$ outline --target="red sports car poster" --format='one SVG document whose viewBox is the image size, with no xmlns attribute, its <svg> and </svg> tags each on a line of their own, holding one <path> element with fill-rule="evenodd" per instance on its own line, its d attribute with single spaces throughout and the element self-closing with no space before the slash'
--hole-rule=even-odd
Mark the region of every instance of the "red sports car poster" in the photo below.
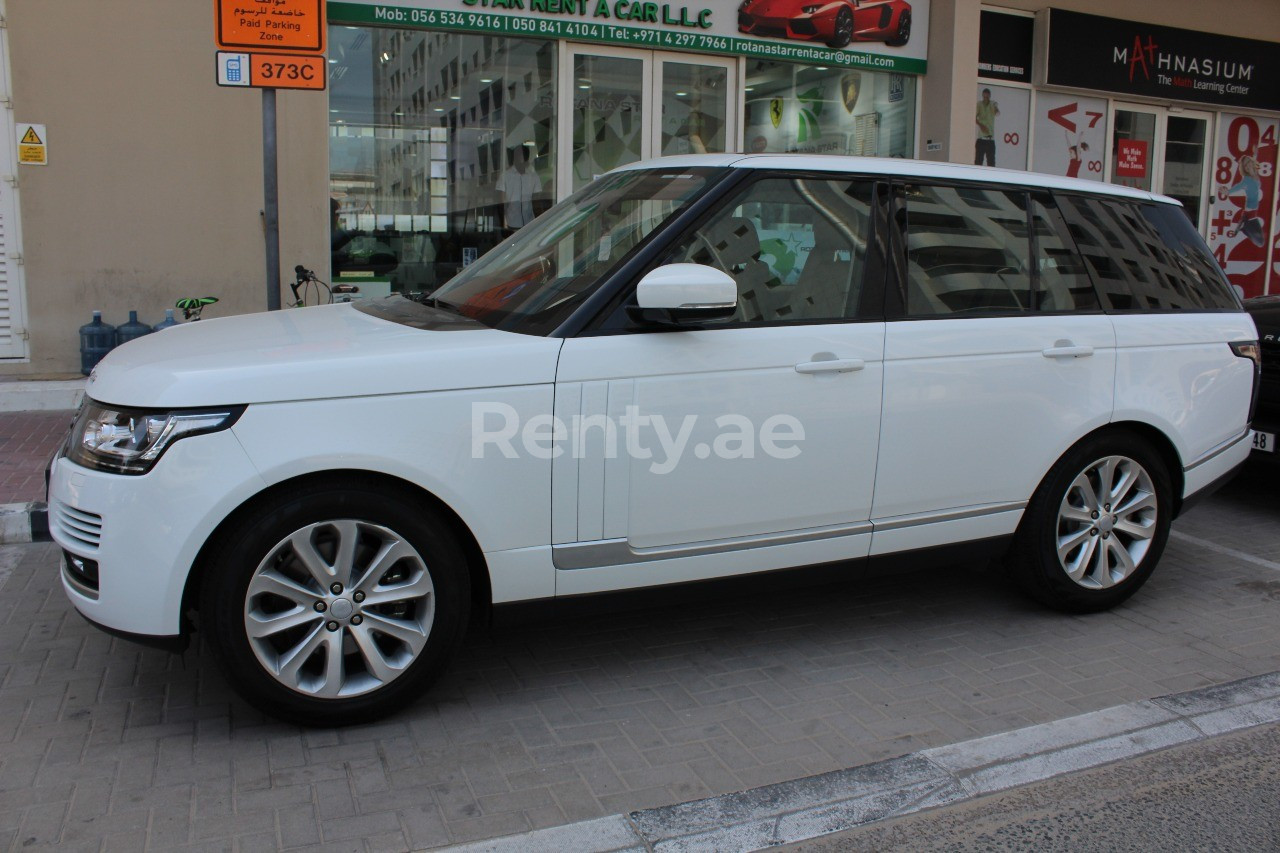
<svg viewBox="0 0 1280 853">
<path fill-rule="evenodd" d="M 1251 116 L 1222 115 L 1219 121 L 1213 166 L 1213 190 L 1209 210 L 1208 239 L 1215 258 L 1233 284 L 1242 289 L 1246 298 L 1266 293 L 1266 276 L 1272 250 L 1269 246 L 1276 207 L 1275 185 L 1277 166 L 1277 120 Z"/>
</svg>

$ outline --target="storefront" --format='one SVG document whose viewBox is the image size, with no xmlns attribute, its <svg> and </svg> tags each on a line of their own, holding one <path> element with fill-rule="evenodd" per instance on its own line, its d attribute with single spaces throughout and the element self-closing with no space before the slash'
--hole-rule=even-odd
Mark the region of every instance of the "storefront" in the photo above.
<svg viewBox="0 0 1280 853">
<path fill-rule="evenodd" d="M 1280 244 L 1276 230 L 1277 114 L 1280 110 L 1280 45 L 1050 8 L 1035 13 L 985 7 L 981 14 L 974 159 L 996 165 L 1122 184 L 1179 198 L 1231 280 L 1247 297 L 1280 290 Z"/>
<path fill-rule="evenodd" d="M 617 0 L 429 0 L 398 6 L 362 1 L 329 3 L 330 167 L 334 279 L 360 281 L 362 293 L 432 289 L 540 212 L 612 168 L 651 157 L 694 153 L 793 152 L 915 157 L 918 77 L 926 72 L 929 0 L 850 0 L 812 4 L 799 0 L 706 0 L 706 6 Z"/>
</svg>

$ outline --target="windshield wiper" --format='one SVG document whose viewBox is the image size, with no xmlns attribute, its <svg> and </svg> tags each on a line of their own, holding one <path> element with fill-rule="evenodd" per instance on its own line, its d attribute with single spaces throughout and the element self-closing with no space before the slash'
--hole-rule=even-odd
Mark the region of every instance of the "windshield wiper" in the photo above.
<svg viewBox="0 0 1280 853">
<path fill-rule="evenodd" d="M 455 314 L 462 315 L 461 310 L 454 304 L 440 299 L 436 297 L 420 293 L 402 292 L 401 295 L 410 300 L 429 307 Z"/>
</svg>

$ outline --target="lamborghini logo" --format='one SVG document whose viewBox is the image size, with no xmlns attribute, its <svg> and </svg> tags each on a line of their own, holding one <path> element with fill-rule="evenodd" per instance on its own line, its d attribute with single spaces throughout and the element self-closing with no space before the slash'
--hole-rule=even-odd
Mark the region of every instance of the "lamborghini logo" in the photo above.
<svg viewBox="0 0 1280 853">
<path fill-rule="evenodd" d="M 852 114 L 860 93 L 860 74 L 856 72 L 845 74 L 841 81 L 841 89 L 842 99 L 848 113 Z"/>
</svg>

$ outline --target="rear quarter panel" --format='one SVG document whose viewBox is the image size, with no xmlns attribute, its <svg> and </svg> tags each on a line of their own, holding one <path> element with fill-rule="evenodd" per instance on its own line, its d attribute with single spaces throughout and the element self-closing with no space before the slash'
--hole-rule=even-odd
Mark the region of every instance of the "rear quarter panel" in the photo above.
<svg viewBox="0 0 1280 853">
<path fill-rule="evenodd" d="M 1228 343 L 1256 339 L 1256 329 L 1246 313 L 1187 313 L 1112 315 L 1117 343 L 1115 406 L 1114 420 L 1145 422 L 1163 431 L 1172 441 L 1185 468 L 1246 429 L 1253 384 L 1254 363 L 1234 355 Z"/>
</svg>

